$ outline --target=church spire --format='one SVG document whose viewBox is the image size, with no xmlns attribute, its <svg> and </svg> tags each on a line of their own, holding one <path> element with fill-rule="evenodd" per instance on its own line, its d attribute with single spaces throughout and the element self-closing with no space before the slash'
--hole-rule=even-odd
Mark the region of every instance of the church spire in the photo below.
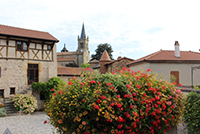
<svg viewBox="0 0 200 134">
<path fill-rule="evenodd" d="M 81 37 L 79 38 L 84 39 L 85 39 L 86 35 L 85 33 L 84 22 L 82 26 Z"/>
</svg>

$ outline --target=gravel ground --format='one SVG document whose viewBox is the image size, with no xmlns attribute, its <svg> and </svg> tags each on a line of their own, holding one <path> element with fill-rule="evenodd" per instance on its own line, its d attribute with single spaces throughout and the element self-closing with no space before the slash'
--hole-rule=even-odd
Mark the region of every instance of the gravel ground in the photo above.
<svg viewBox="0 0 200 134">
<path fill-rule="evenodd" d="M 0 117 L 0 134 L 4 134 L 3 133 L 8 127 L 12 134 L 51 134 L 53 133 L 53 129 L 54 127 L 49 124 L 44 124 L 44 121 L 48 119 L 48 116 L 43 112 L 36 112 L 30 115 L 19 115 L 17 114 L 16 116 Z"/>
<path fill-rule="evenodd" d="M 51 134 L 57 132 L 54 130 L 53 132 L 54 127 L 49 124 L 44 124 L 44 121 L 48 119 L 48 116 L 43 112 L 36 112 L 30 115 L 20 115 L 18 114 L 14 116 L 2 117 L 0 117 L 0 134 L 4 134 L 3 133 L 8 127 L 12 134 Z M 185 125 L 182 123 L 178 125 L 177 130 L 177 134 L 186 134 L 188 133 L 184 131 Z M 172 131 L 171 133 L 173 133 Z"/>
</svg>

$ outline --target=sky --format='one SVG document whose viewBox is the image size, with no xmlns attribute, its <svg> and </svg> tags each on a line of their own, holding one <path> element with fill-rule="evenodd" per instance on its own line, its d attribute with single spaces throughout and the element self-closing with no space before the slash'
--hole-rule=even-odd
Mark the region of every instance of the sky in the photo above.
<svg viewBox="0 0 200 134">
<path fill-rule="evenodd" d="M 81 34 L 82 22 L 85 26 L 86 36 L 89 36 L 89 46 L 90 54 L 95 54 L 98 45 L 102 43 L 107 43 L 111 45 L 114 52 L 112 53 L 115 60 L 118 56 L 137 59 L 160 50 L 174 50 L 174 45 L 175 41 L 179 42 L 181 51 L 192 51 L 199 52 L 200 46 L 200 7 L 199 9 L 200 1 L 196 0 L 119 0 L 52 0 L 0 0 L 0 24 L 17 27 L 42 31 L 48 32 L 59 40 L 57 44 L 57 52 L 60 52 L 65 43 L 68 50 L 71 51 L 76 51 L 78 46 L 77 36 Z"/>
</svg>

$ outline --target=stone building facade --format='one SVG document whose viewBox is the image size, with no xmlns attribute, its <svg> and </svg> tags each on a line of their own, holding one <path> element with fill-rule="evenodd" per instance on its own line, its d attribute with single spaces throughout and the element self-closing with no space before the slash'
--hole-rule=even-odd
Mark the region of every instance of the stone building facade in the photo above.
<svg viewBox="0 0 200 134">
<path fill-rule="evenodd" d="M 0 96 L 4 97 L 8 97 L 15 94 L 31 92 L 30 85 L 34 82 L 45 82 L 49 80 L 49 78 L 56 77 L 57 75 L 57 66 L 56 47 L 56 43 L 59 41 L 49 33 L 19 28 L 2 25 L 0 25 Z"/>
<path fill-rule="evenodd" d="M 77 51 L 73 51 L 69 52 L 67 49 L 65 43 L 63 49 L 62 48 L 61 52 L 57 53 L 57 60 L 59 65 L 63 66 L 72 67 L 72 66 L 75 67 L 75 66 L 80 67 L 82 63 L 88 63 L 90 59 L 90 55 L 89 46 L 88 47 L 89 43 L 89 37 L 86 37 L 84 24 L 83 23 L 80 37 L 78 35 L 78 47 Z"/>
</svg>

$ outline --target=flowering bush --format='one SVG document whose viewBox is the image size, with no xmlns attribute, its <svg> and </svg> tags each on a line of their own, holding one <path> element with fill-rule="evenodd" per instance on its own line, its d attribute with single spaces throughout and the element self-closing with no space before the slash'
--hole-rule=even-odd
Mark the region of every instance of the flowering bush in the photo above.
<svg viewBox="0 0 200 134">
<path fill-rule="evenodd" d="M 176 89 L 174 85 L 163 80 L 157 80 L 149 68 L 146 73 L 140 71 L 136 72 L 124 68 L 118 73 L 109 73 L 102 75 L 97 74 L 93 75 L 88 75 L 81 81 L 74 79 L 68 82 L 66 89 L 60 89 L 60 91 L 54 92 L 53 96 L 45 106 L 47 112 L 49 116 L 49 122 L 58 129 L 60 133 L 85 134 L 95 133 L 102 134 L 108 134 L 112 133 L 116 134 L 131 133 L 129 134 L 154 133 L 161 133 L 165 132 L 169 129 L 170 130 L 173 125 L 177 125 L 183 110 L 183 106 L 182 99 L 183 95 L 181 91 Z"/>
<path fill-rule="evenodd" d="M 186 123 L 188 130 L 190 133 L 199 134 L 200 130 L 200 94 L 199 94 L 195 92 L 190 92 L 187 96 L 185 105 L 184 116 L 183 115 L 184 119 L 185 124 Z"/>
<path fill-rule="evenodd" d="M 19 110 L 21 109 L 24 113 L 29 113 L 29 114 L 33 112 L 34 112 L 34 111 L 37 107 L 37 101 L 35 97 L 32 96 L 34 95 L 26 94 L 18 94 L 14 95 L 11 99 L 14 103 L 14 105 L 18 111 Z"/>
</svg>

